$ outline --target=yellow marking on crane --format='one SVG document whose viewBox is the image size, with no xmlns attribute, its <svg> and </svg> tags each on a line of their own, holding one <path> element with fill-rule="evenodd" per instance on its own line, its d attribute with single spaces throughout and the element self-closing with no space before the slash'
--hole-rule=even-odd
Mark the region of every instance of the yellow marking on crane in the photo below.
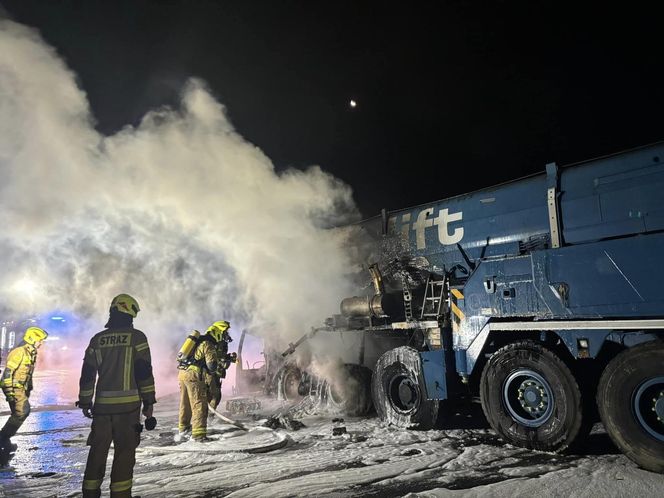
<svg viewBox="0 0 664 498">
<path fill-rule="evenodd" d="M 454 297 L 458 299 L 464 299 L 464 297 L 462 293 L 457 289 L 452 289 L 451 292 Z"/>
<path fill-rule="evenodd" d="M 465 315 L 464 314 L 458 306 L 453 302 L 451 304 L 452 311 L 456 317 L 457 316 L 460 319 L 458 320 L 463 320 L 465 319 Z"/>
</svg>

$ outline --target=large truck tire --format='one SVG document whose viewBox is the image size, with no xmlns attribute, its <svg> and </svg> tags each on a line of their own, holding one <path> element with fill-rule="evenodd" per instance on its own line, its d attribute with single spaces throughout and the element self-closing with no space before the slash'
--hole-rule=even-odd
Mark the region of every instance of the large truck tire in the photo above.
<svg viewBox="0 0 664 498">
<path fill-rule="evenodd" d="M 601 419 L 611 439 L 626 456 L 645 469 L 664 474 L 664 343 L 660 341 L 652 341 L 633 347 L 622 352 L 611 361 L 602 374 L 597 393 L 597 402 Z"/>
<path fill-rule="evenodd" d="M 486 417 L 493 429 L 507 442 L 516 446 L 545 451 L 561 451 L 573 444 L 582 432 L 583 420 L 582 396 L 578 384 L 568 367 L 551 351 L 531 340 L 506 345 L 491 356 L 482 373 L 480 384 L 481 404 Z"/>
<path fill-rule="evenodd" d="M 433 428 L 437 421 L 440 401 L 426 399 L 426 390 L 422 372 L 421 358 L 417 350 L 404 346 L 387 351 L 378 360 L 373 374 L 371 386 L 373 403 L 379 417 L 383 422 L 400 427 L 427 430 Z"/>
<path fill-rule="evenodd" d="M 371 395 L 371 382 L 372 374 L 371 370 L 360 365 L 352 364 L 344 364 L 343 376 L 338 383 L 326 381 L 326 399 L 328 407 L 350 416 L 361 416 L 369 414 L 373 406 Z"/>
<path fill-rule="evenodd" d="M 290 363 L 282 366 L 276 375 L 276 384 L 277 398 L 286 401 L 296 401 L 301 399 L 304 395 L 301 391 L 301 382 L 303 374 L 299 367 L 295 363 Z"/>
</svg>

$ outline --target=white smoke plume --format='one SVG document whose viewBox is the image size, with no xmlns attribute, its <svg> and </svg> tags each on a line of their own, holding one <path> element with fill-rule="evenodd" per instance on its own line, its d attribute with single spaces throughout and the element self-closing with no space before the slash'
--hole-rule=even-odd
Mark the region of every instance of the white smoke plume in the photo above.
<svg viewBox="0 0 664 498">
<path fill-rule="evenodd" d="M 358 218 L 350 188 L 317 166 L 278 173 L 260 149 L 244 140 L 229 122 L 224 108 L 200 80 L 191 79 L 183 90 L 180 108 L 161 108 L 148 113 L 137 127 L 128 126 L 114 136 L 102 136 L 95 130 L 89 104 L 72 71 L 37 32 L 10 21 L 0 19 L 0 262 L 0 311 L 6 318 L 45 313 L 53 309 L 66 310 L 87 321 L 75 356 L 77 369 L 88 338 L 103 328 L 112 296 L 125 291 L 137 298 L 142 309 L 134 325 L 146 332 L 152 344 L 155 369 L 163 373 L 175 371 L 173 354 L 191 328 L 203 331 L 213 320 L 229 319 L 236 339 L 242 329 L 259 324 L 258 331 L 292 341 L 338 309 L 339 299 L 351 292 L 345 276 L 350 261 L 343 249 L 344 235 L 324 228 Z"/>
</svg>

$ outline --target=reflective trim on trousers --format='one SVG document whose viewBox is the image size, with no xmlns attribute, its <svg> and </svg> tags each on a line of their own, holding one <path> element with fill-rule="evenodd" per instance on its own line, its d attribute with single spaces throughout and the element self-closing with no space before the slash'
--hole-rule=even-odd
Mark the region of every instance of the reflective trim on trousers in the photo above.
<svg viewBox="0 0 664 498">
<path fill-rule="evenodd" d="M 97 490 L 101 488 L 102 480 L 100 479 L 98 480 L 84 480 L 83 483 L 83 490 Z"/>
<path fill-rule="evenodd" d="M 132 486 L 132 479 L 130 479 L 125 481 L 111 482 L 110 486 L 110 490 L 113 492 L 119 492 L 123 491 L 130 490 Z"/>
</svg>

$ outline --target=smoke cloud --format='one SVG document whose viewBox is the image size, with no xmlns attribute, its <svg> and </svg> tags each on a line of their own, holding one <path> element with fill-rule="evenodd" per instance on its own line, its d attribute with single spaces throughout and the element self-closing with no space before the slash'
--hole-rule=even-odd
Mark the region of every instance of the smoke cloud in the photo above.
<svg viewBox="0 0 664 498">
<path fill-rule="evenodd" d="M 39 315 L 55 309 L 69 311 L 83 321 L 74 368 L 79 369 L 83 349 L 92 335 L 103 328 L 112 296 L 125 291 L 138 299 L 142 310 L 134 325 L 145 331 L 151 342 L 156 370 L 164 376 L 175 371 L 174 352 L 192 327 L 203 331 L 213 320 L 226 319 L 232 323 L 231 333 L 237 338 L 243 327 L 291 342 L 338 309 L 339 299 L 353 291 L 345 276 L 351 261 L 343 249 L 346 233 L 325 228 L 358 218 L 349 187 L 315 165 L 306 170 L 278 171 L 260 149 L 243 139 L 230 123 L 224 106 L 215 99 L 203 81 L 192 79 L 183 87 L 180 107 L 153 109 L 137 127 L 128 126 L 111 137 L 98 134 L 84 90 L 78 86 L 76 76 L 35 31 L 8 20 L 0 20 L 0 219 L 3 229 L 0 233 L 0 311 L 6 318 Z"/>
</svg>

